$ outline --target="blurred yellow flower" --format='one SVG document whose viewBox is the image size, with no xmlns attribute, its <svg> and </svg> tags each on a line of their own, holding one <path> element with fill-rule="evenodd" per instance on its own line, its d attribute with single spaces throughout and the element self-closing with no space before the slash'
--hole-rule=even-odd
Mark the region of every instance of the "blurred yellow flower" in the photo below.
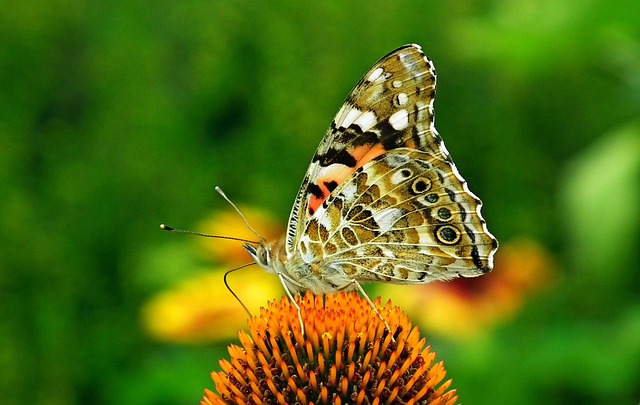
<svg viewBox="0 0 640 405">
<path fill-rule="evenodd" d="M 215 340 L 227 339 L 236 335 L 238 329 L 246 327 L 247 313 L 226 288 L 223 282 L 223 270 L 202 272 L 199 276 L 189 279 L 172 289 L 162 292 L 146 303 L 143 309 L 143 322 L 148 332 L 155 338 L 162 341 L 177 343 L 203 343 Z M 258 313 L 260 307 L 269 299 L 281 295 L 281 286 L 277 279 L 256 266 L 236 273 L 229 278 L 235 292 L 253 314 Z"/>
<path fill-rule="evenodd" d="M 203 220 L 197 227 L 199 232 L 207 234 L 227 236 L 255 241 L 258 241 L 258 237 L 250 231 L 238 213 L 230 209 L 225 211 L 214 212 Z M 251 261 L 250 257 L 244 249 L 242 242 L 230 240 L 211 238 L 198 238 L 197 241 L 200 245 L 207 260 L 211 260 L 225 265 L 225 267 L 233 268 Z M 276 239 L 284 234 L 284 228 L 276 221 L 264 212 L 248 207 L 240 207 L 241 211 L 251 226 L 266 240 Z"/>
<path fill-rule="evenodd" d="M 201 343 L 234 337 L 237 330 L 245 327 L 248 315 L 224 285 L 224 272 L 245 264 L 254 262 L 242 247 L 243 242 L 212 238 L 197 237 L 193 240 L 200 245 L 205 260 L 211 262 L 211 268 L 205 268 L 196 276 L 186 280 L 168 290 L 161 292 L 146 303 L 142 311 L 142 322 L 149 334 L 160 341 L 176 343 Z M 252 313 L 257 313 L 267 300 L 283 295 L 283 291 L 278 278 L 266 272 L 256 265 L 230 274 L 227 280 L 235 293 Z M 223 212 L 216 212 L 203 221 L 197 228 L 203 233 L 257 240 L 256 235 L 249 231 L 237 212 L 230 210 Z M 273 220 L 258 211 L 246 208 L 241 209 L 251 226 L 268 239 L 281 235 L 283 230 L 275 226 Z"/>
<path fill-rule="evenodd" d="M 540 245 L 532 240 L 523 239 L 502 245 L 495 258 L 495 266 L 492 272 L 477 278 L 462 278 L 444 283 L 435 283 L 418 286 L 406 286 L 388 285 L 380 286 L 377 291 L 394 298 L 395 302 L 404 308 L 413 319 L 429 328 L 432 332 L 444 336 L 460 339 L 474 338 L 480 333 L 490 330 L 493 325 L 511 317 L 520 309 L 528 295 L 549 285 L 553 281 L 555 265 L 549 253 Z"/>
<path fill-rule="evenodd" d="M 457 400 L 456 390 L 448 390 L 452 380 L 442 382 L 446 374 L 442 361 L 434 364 L 435 354 L 429 347 L 424 348 L 426 340 L 420 337 L 418 329 L 413 327 L 399 307 L 393 307 L 390 301 L 382 308 L 378 299 L 375 306 L 389 325 L 390 331 L 386 329 L 385 324 L 364 298 L 355 293 L 341 293 L 323 296 L 316 296 L 308 293 L 303 297 L 297 297 L 306 334 L 301 334 L 297 311 L 287 297 L 269 303 L 268 308 L 249 321 L 249 335 L 241 331 L 239 335 L 241 347 L 232 344 L 229 348 L 230 360 L 220 360 L 222 371 L 211 373 L 218 394 L 206 389 L 201 405 L 244 404 L 395 404 L 453 405 Z"/>
</svg>

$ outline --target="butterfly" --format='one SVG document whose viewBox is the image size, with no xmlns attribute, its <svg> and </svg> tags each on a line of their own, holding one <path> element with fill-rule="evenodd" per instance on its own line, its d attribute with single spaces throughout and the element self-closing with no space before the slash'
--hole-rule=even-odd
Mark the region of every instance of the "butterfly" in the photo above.
<svg viewBox="0 0 640 405">
<path fill-rule="evenodd" d="M 375 282 L 402 284 L 422 284 L 437 280 L 445 281 L 460 277 L 476 277 L 491 271 L 498 242 L 488 230 L 481 213 L 482 202 L 469 188 L 457 169 L 434 125 L 434 101 L 436 85 L 436 68 L 418 45 L 412 44 L 394 50 L 375 63 L 351 91 L 326 132 L 315 153 L 293 204 L 285 234 L 277 240 L 248 243 L 244 247 L 258 264 L 268 272 L 277 275 L 293 303 L 292 293 L 309 291 L 317 295 L 357 289 L 366 297 L 360 283 Z"/>
</svg>

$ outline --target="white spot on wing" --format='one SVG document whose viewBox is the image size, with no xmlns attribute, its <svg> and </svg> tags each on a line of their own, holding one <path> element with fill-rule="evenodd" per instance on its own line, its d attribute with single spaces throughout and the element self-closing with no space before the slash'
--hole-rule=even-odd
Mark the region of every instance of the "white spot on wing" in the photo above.
<svg viewBox="0 0 640 405">
<path fill-rule="evenodd" d="M 400 209 L 391 208 L 374 214 L 374 219 L 377 224 L 382 232 L 384 232 L 388 230 L 402 217 L 403 213 Z"/>
<path fill-rule="evenodd" d="M 366 111 L 368 112 L 363 112 L 353 123 L 359 126 L 362 130 L 363 131 L 367 131 L 377 123 L 377 119 L 374 113 L 370 111 Z"/>
<path fill-rule="evenodd" d="M 398 88 L 402 86 L 403 82 L 399 80 L 394 80 L 392 84 L 394 88 Z"/>
<path fill-rule="evenodd" d="M 395 185 L 399 184 L 406 180 L 406 178 L 401 171 L 396 171 L 391 177 L 391 183 Z"/>
<path fill-rule="evenodd" d="M 409 122 L 408 121 L 408 112 L 406 109 L 402 109 L 392 114 L 389 118 L 389 124 L 396 130 L 402 130 L 408 127 Z"/>
<path fill-rule="evenodd" d="M 427 104 L 423 101 L 418 101 L 415 103 L 417 114 L 416 121 L 419 122 L 426 120 L 425 112 L 424 112 L 427 108 Z"/>
<path fill-rule="evenodd" d="M 383 72 L 384 71 L 383 68 L 379 67 L 372 72 L 367 79 L 368 82 L 372 82 L 376 80 Z"/>
<path fill-rule="evenodd" d="M 354 121 L 357 118 L 363 113 L 356 108 L 346 105 L 342 107 L 344 109 L 348 108 L 348 110 L 341 110 L 339 114 L 337 115 L 335 125 L 336 123 L 336 127 L 348 128 Z"/>
<path fill-rule="evenodd" d="M 400 93 L 397 95 L 397 99 L 398 105 L 403 106 L 407 104 L 409 99 L 406 93 Z"/>
<path fill-rule="evenodd" d="M 324 215 L 325 209 L 321 207 L 316 214 L 318 221 L 318 223 L 322 225 L 327 229 L 332 229 L 332 226 L 331 219 L 328 215 Z"/>
</svg>

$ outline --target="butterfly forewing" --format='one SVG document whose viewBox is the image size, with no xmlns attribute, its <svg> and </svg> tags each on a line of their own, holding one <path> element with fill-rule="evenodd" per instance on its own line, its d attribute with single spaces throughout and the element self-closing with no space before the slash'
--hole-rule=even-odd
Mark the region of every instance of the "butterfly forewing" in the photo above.
<svg viewBox="0 0 640 405">
<path fill-rule="evenodd" d="M 303 181 L 290 216 L 286 248 L 289 255 L 294 253 L 296 240 L 300 239 L 306 223 L 332 191 L 358 168 L 389 150 L 401 147 L 429 150 L 435 155 L 449 156 L 433 126 L 433 101 L 435 94 L 436 73 L 432 62 L 425 56 L 417 45 L 407 45 L 392 52 L 381 59 L 367 72 L 350 93 L 322 139 Z"/>
</svg>

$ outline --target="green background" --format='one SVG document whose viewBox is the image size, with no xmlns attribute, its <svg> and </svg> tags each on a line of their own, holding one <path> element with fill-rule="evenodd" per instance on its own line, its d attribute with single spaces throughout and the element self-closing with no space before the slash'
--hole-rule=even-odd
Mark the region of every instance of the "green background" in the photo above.
<svg viewBox="0 0 640 405">
<path fill-rule="evenodd" d="M 146 336 L 139 323 L 141 305 L 161 289 L 188 275 L 184 250 L 165 261 L 156 253 L 187 242 L 157 230 L 160 222 L 192 227 L 213 208 L 227 208 L 211 188 L 219 184 L 234 201 L 261 207 L 284 221 L 312 153 L 348 91 L 375 60 L 405 43 L 419 43 L 438 68 L 437 126 L 463 175 L 485 202 L 484 215 L 499 241 L 527 235 L 551 249 L 562 270 L 555 288 L 529 301 L 518 317 L 477 344 L 431 341 L 465 404 L 586 404 L 639 403 L 640 394 L 640 7 L 629 1 L 484 1 L 306 2 L 274 1 L 92 2 L 68 1 L 1 2 L 0 29 L 0 402 L 6 404 L 197 404 L 204 387 L 213 387 L 208 373 L 226 353 L 225 343 L 200 346 L 158 344 Z"/>
</svg>

